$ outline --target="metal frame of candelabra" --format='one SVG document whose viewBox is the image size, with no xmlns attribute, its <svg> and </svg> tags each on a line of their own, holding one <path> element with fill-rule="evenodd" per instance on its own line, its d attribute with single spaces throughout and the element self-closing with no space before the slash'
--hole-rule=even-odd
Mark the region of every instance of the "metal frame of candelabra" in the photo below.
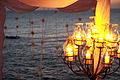
<svg viewBox="0 0 120 80">
<path fill-rule="evenodd" d="M 74 31 L 72 35 L 68 35 L 68 37 L 66 41 L 63 46 L 63 50 L 61 55 L 64 62 L 69 67 L 72 72 L 80 76 L 89 76 L 87 77 L 91 80 L 95 80 L 98 78 L 96 77 L 105 78 L 107 74 L 108 75 L 109 75 L 115 72 L 119 69 L 120 65 L 120 45 L 118 36 L 119 34 L 117 28 L 114 28 L 119 26 L 117 24 L 106 25 L 104 26 L 109 26 L 109 30 L 109 34 L 105 32 L 105 33 L 102 34 L 102 38 L 101 35 L 101 33 L 96 33 L 98 32 L 97 30 L 95 34 L 95 30 L 93 29 L 95 25 L 93 25 L 95 24 L 90 22 L 90 23 L 91 24 L 87 23 L 77 23 L 76 22 Z M 90 31 L 87 29 L 89 29 L 88 24 L 91 26 Z M 113 26 L 115 25 L 115 27 L 111 28 L 111 26 Z M 111 39 L 111 34 L 110 32 L 112 32 L 112 37 Z M 98 55 L 96 60 L 96 56 L 94 55 Z M 118 62 L 114 64 L 114 61 Z M 115 65 L 118 63 L 118 66 Z M 118 61 L 115 60 L 117 59 Z M 91 25 L 92 23 L 92 27 Z"/>
</svg>

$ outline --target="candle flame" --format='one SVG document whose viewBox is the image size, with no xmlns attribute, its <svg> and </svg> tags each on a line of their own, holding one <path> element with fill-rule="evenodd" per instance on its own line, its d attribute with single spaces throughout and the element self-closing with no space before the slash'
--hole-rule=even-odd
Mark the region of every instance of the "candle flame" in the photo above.
<svg viewBox="0 0 120 80">
<path fill-rule="evenodd" d="M 111 34 L 106 34 L 106 40 L 113 41 L 113 35 Z"/>
<path fill-rule="evenodd" d="M 77 40 L 81 40 L 82 38 L 80 33 L 78 32 L 75 36 Z"/>
<path fill-rule="evenodd" d="M 93 37 L 89 34 L 88 33 L 87 38 L 90 38 Z"/>
<path fill-rule="evenodd" d="M 69 43 L 66 47 L 66 51 L 67 51 L 69 52 L 73 50 L 71 43 L 70 45 Z"/>
<path fill-rule="evenodd" d="M 108 56 L 108 50 L 106 53 L 106 56 Z"/>
<path fill-rule="evenodd" d="M 91 59 L 91 55 L 89 51 L 87 51 L 86 55 L 86 59 Z"/>
</svg>

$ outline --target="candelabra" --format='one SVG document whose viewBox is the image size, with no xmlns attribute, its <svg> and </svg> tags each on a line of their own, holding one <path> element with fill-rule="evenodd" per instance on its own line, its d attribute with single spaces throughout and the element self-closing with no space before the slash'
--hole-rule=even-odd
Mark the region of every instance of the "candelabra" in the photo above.
<svg viewBox="0 0 120 80">
<path fill-rule="evenodd" d="M 103 24 L 102 26 L 106 27 L 107 29 L 104 30 L 104 32 L 99 32 L 99 30 L 97 30 L 96 26 L 93 20 L 92 22 L 84 23 L 75 23 L 74 28 L 74 30 L 72 34 L 67 36 L 66 42 L 64 43 L 63 48 L 62 57 L 65 63 L 70 68 L 72 72 L 80 76 L 89 76 L 87 77 L 91 80 L 95 80 L 99 77 L 100 78 L 105 78 L 107 74 L 108 75 L 111 74 L 117 71 L 120 66 L 120 44 L 119 39 L 118 24 Z"/>
</svg>

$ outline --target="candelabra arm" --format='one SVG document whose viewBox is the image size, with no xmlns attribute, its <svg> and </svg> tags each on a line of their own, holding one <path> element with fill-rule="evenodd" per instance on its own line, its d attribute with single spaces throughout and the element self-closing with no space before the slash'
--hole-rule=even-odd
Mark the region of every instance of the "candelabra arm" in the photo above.
<svg viewBox="0 0 120 80">
<path fill-rule="evenodd" d="M 106 68 L 106 70 L 102 72 L 101 70 L 99 73 L 96 74 L 98 75 L 102 73 L 106 73 L 105 74 L 103 78 L 105 78 L 106 75 L 110 75 L 116 72 L 116 70 L 117 72 L 120 67 L 120 65 L 118 66 L 116 66 L 118 67 L 111 72 L 109 70 L 109 73 L 107 73 L 108 68 Z"/>
<path fill-rule="evenodd" d="M 62 56 L 64 52 L 63 49 L 60 53 L 60 55 L 65 65 L 66 64 L 68 63 L 64 61 L 67 61 L 64 59 L 66 58 Z"/>
<path fill-rule="evenodd" d="M 83 72 L 85 72 L 83 70 L 77 62 L 76 57 L 75 58 L 75 63 L 78 68 Z"/>
<path fill-rule="evenodd" d="M 87 72 L 82 63 L 80 57 L 80 46 L 78 46 L 78 58 L 80 65 L 82 68 L 85 74 L 87 74 L 89 76 L 88 72 Z"/>
<path fill-rule="evenodd" d="M 85 63 L 87 71 L 89 76 L 93 75 L 92 74 L 90 71 L 89 65 L 86 65 Z"/>
<path fill-rule="evenodd" d="M 105 75 L 103 75 L 102 79 L 104 79 L 106 77 L 108 68 L 105 68 Z"/>
<path fill-rule="evenodd" d="M 72 72 L 76 74 L 76 75 L 83 76 L 87 76 L 87 75 L 83 73 L 79 73 L 73 70 L 71 62 L 70 61 L 70 65 L 69 63 L 68 66 Z"/>
<path fill-rule="evenodd" d="M 119 65 L 117 68 L 112 71 L 112 72 L 106 74 L 109 75 L 115 73 L 120 67 Z"/>
</svg>

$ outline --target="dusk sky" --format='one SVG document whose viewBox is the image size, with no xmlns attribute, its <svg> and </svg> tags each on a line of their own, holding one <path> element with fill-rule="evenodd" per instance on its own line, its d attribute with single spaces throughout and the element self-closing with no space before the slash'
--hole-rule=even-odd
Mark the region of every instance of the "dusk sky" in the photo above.
<svg viewBox="0 0 120 80">
<path fill-rule="evenodd" d="M 111 0 L 111 8 L 120 8 L 120 0 Z"/>
</svg>

